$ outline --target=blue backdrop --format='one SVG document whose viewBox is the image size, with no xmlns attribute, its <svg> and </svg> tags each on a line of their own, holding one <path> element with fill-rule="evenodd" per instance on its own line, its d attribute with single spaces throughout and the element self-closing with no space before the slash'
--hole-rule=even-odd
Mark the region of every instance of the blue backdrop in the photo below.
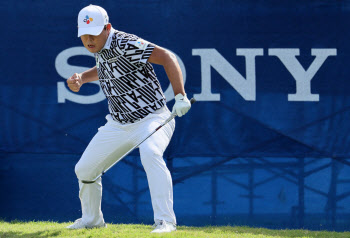
<svg viewBox="0 0 350 238">
<path fill-rule="evenodd" d="M 177 119 L 176 131 L 164 156 L 174 180 L 174 203 L 179 225 L 194 225 L 223 224 L 260 226 L 276 228 L 299 228 L 341 230 L 349 230 L 350 216 L 349 119 L 350 115 L 349 78 L 350 1 L 317 0 L 309 1 L 225 1 L 221 0 L 189 1 L 81 1 L 77 3 L 70 1 L 25 1 L 3 1 L 0 5 L 2 16 L 0 102 L 1 115 L 0 120 L 0 184 L 2 188 L 0 199 L 0 218 L 7 219 L 72 221 L 81 215 L 77 182 L 74 172 L 74 166 L 92 137 L 105 122 L 107 104 L 98 85 L 91 83 L 84 86 L 79 94 L 70 92 L 65 85 L 66 77 L 94 66 L 94 60 L 77 37 L 77 15 L 80 9 L 91 3 L 105 7 L 114 28 L 134 34 L 174 52 L 177 56 L 184 74 L 185 86 L 188 96 L 197 98 L 197 102 L 185 117 Z M 137 150 L 104 175 L 103 211 L 107 222 L 135 222 L 152 223 L 152 211 L 146 178 L 138 156 Z M 163 68 L 155 65 L 156 72 L 166 93 L 169 109 L 174 104 L 173 96 Z"/>
</svg>

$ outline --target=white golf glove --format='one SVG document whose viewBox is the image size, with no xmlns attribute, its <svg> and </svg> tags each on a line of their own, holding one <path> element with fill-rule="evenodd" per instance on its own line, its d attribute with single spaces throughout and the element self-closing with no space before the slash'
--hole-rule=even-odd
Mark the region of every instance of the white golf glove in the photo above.
<svg viewBox="0 0 350 238">
<path fill-rule="evenodd" d="M 175 113 L 180 117 L 184 115 L 188 112 L 191 107 L 191 104 L 186 94 L 184 95 L 183 95 L 180 93 L 175 96 L 175 101 L 176 101 L 173 107 L 172 112 L 173 113 Z"/>
</svg>

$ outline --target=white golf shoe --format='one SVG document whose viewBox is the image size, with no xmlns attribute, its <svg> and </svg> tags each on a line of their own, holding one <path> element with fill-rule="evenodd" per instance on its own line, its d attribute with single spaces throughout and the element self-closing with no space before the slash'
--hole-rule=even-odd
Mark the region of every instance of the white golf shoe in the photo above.
<svg viewBox="0 0 350 238">
<path fill-rule="evenodd" d="M 167 222 L 163 220 L 158 223 L 159 224 L 155 224 L 152 226 L 156 228 L 150 233 L 162 233 L 171 232 L 176 230 L 176 225 L 172 224 L 174 223 Z"/>
<path fill-rule="evenodd" d="M 77 229 L 94 228 L 106 228 L 107 226 L 107 225 L 105 222 L 103 225 L 95 226 L 90 226 L 83 223 L 82 218 L 80 218 L 76 220 L 73 224 L 66 227 L 68 229 Z"/>
</svg>

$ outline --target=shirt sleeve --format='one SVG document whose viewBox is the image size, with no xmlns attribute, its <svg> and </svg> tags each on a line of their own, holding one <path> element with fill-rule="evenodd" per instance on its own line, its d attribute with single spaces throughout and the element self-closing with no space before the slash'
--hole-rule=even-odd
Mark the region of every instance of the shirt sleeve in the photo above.
<svg viewBox="0 0 350 238">
<path fill-rule="evenodd" d="M 133 38 L 135 39 L 129 39 L 126 43 L 124 50 L 124 57 L 128 59 L 131 63 L 135 64 L 137 63 L 146 64 L 148 60 L 154 49 L 155 45 L 141 38 L 136 38 L 138 39 Z"/>
</svg>

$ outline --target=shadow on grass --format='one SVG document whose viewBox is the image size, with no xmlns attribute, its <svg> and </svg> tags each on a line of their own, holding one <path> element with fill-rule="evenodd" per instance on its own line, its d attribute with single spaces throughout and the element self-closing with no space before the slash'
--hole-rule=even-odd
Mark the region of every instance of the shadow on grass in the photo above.
<svg viewBox="0 0 350 238">
<path fill-rule="evenodd" d="M 41 231 L 29 233 L 18 232 L 10 231 L 4 232 L 0 232 L 0 237 L 3 238 L 13 238 L 17 237 L 26 238 L 31 238 L 50 237 L 56 237 L 61 235 L 63 231 L 62 229 L 54 229 L 56 230 L 45 231 Z"/>
</svg>

